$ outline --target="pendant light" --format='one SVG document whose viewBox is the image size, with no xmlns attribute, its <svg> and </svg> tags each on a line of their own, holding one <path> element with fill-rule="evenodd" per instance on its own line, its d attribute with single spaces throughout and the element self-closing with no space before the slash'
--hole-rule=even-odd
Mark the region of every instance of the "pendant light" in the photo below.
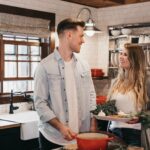
<svg viewBox="0 0 150 150">
<path fill-rule="evenodd" d="M 87 10 L 87 11 L 89 14 L 88 18 L 85 22 L 85 30 L 84 30 L 86 34 L 86 35 L 91 37 L 92 36 L 96 33 L 101 33 L 101 29 L 100 31 L 95 25 L 95 23 L 93 19 L 92 18 L 92 14 L 90 9 L 88 8 L 82 8 L 79 12 L 77 16 L 77 20 L 78 19 L 83 10 Z"/>
</svg>

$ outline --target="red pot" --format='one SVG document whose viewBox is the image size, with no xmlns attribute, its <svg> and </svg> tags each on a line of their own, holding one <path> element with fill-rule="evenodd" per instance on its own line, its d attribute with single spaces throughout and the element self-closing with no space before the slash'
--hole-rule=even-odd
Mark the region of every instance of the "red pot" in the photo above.
<svg viewBox="0 0 150 150">
<path fill-rule="evenodd" d="M 77 138 L 77 142 L 78 150 L 105 150 L 107 149 L 108 141 L 113 139 L 107 136 L 109 135 L 98 133 L 82 133 L 78 135 L 77 134 L 76 140 Z"/>
<path fill-rule="evenodd" d="M 107 97 L 106 96 L 102 96 L 98 95 L 100 96 L 96 96 L 96 103 L 99 104 L 104 104 L 106 101 Z"/>
<path fill-rule="evenodd" d="M 103 73 L 102 69 L 91 69 L 91 73 L 92 77 L 100 77 L 104 75 L 104 71 Z"/>
</svg>

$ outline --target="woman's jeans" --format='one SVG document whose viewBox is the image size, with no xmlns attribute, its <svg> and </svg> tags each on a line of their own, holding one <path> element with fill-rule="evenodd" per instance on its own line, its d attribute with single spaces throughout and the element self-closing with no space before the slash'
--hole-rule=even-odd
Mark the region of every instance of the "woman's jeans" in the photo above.
<svg viewBox="0 0 150 150">
<path fill-rule="evenodd" d="M 114 128 L 112 131 L 111 129 L 112 133 L 113 133 L 117 136 L 121 138 L 127 145 L 140 146 L 141 146 L 141 130 L 132 129 L 126 128 Z"/>
</svg>

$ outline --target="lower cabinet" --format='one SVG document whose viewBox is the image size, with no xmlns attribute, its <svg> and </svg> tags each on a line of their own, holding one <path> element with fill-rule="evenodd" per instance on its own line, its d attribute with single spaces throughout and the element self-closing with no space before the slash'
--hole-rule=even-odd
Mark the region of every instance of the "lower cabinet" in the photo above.
<svg viewBox="0 0 150 150">
<path fill-rule="evenodd" d="M 14 128 L 4 129 L 0 130 L 0 150 L 39 150 L 38 147 L 38 138 L 36 139 L 28 140 L 24 141 L 20 139 L 20 129 L 21 128 L 18 127 Z"/>
</svg>

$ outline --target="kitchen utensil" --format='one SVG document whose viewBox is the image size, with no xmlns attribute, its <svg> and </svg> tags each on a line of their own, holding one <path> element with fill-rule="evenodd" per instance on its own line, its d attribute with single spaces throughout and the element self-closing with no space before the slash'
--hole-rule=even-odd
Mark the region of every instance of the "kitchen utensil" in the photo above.
<svg viewBox="0 0 150 150">
<path fill-rule="evenodd" d="M 112 140 L 113 138 L 114 137 L 110 137 L 106 134 L 98 133 L 82 133 L 78 134 L 76 138 L 77 140 L 78 150 L 105 150 L 107 149 L 108 141 Z"/>
</svg>

